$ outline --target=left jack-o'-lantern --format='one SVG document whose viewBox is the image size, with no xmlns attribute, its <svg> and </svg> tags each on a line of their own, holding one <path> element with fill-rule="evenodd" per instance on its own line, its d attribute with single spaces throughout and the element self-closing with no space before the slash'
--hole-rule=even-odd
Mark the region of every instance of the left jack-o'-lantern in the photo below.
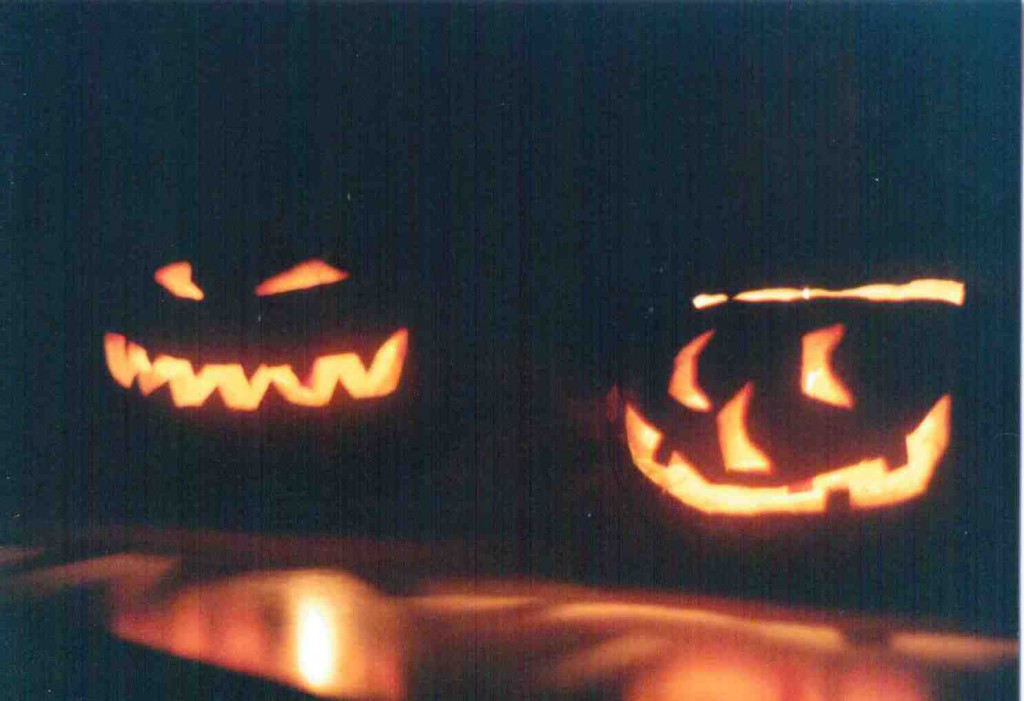
<svg viewBox="0 0 1024 701">
<path fill-rule="evenodd" d="M 359 243 L 324 241 L 301 232 L 287 238 L 253 237 L 252 245 L 211 235 L 197 241 L 141 248 L 103 277 L 103 303 L 89 329 L 96 409 L 91 419 L 96 440 L 87 472 L 91 491 L 105 496 L 82 515 L 90 523 L 145 523 L 150 525 L 255 532 L 272 530 L 380 535 L 434 533 L 438 519 L 419 504 L 436 502 L 432 423 L 438 412 L 436 372 L 426 364 L 437 356 L 423 306 L 411 291 L 423 289 L 378 249 Z"/>
<path fill-rule="evenodd" d="M 323 407 L 334 401 L 340 387 L 350 401 L 384 397 L 396 391 L 400 384 L 409 343 L 408 329 L 401 327 L 390 332 L 367 363 L 355 350 L 336 350 L 304 359 L 308 369 L 303 379 L 292 361 L 261 362 L 249 372 L 242 361 L 200 363 L 199 358 L 191 359 L 149 348 L 119 332 L 111 331 L 104 334 L 104 351 L 107 368 L 113 380 L 127 390 L 135 385 L 140 393 L 147 397 L 166 387 L 174 407 L 202 407 L 215 392 L 230 411 L 250 412 L 258 409 L 271 389 L 288 404 L 305 407 Z M 263 280 L 252 293 L 258 297 L 272 297 L 311 291 L 345 281 L 351 274 L 320 259 L 309 259 Z M 160 267 L 152 277 L 171 297 L 189 303 L 203 303 L 207 295 L 194 277 L 191 262 L 177 261 Z"/>
</svg>

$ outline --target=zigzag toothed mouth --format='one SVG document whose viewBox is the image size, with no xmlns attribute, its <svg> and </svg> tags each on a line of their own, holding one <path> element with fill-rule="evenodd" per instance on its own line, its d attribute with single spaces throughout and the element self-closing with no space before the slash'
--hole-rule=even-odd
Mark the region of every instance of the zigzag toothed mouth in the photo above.
<svg viewBox="0 0 1024 701">
<path fill-rule="evenodd" d="M 350 352 L 320 356 L 313 361 L 305 381 L 300 381 L 291 364 L 260 365 L 248 376 L 241 363 L 208 363 L 195 370 L 191 361 L 162 353 L 151 359 L 146 349 L 117 333 L 105 333 L 104 348 L 107 367 L 114 381 L 128 390 L 134 383 L 145 397 L 167 384 L 174 405 L 178 407 L 199 407 L 217 390 L 227 409 L 235 411 L 253 411 L 258 408 L 270 387 L 274 387 L 278 395 L 291 404 L 308 407 L 321 407 L 330 403 L 339 383 L 352 399 L 378 398 L 391 394 L 398 388 L 408 347 L 408 331 L 403 327 L 390 336 L 377 350 L 368 368 L 357 353 Z"/>
</svg>

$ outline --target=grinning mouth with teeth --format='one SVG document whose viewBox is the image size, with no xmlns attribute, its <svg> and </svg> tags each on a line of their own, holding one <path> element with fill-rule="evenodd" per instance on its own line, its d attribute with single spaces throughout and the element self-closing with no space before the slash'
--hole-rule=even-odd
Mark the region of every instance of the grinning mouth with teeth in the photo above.
<svg viewBox="0 0 1024 701">
<path fill-rule="evenodd" d="M 129 390 L 134 383 L 144 397 L 167 385 L 172 401 L 176 407 L 200 407 L 216 390 L 227 409 L 235 411 L 256 411 L 271 386 L 287 403 L 307 407 L 323 407 L 331 402 L 339 384 L 353 400 L 384 397 L 394 392 L 399 384 L 408 347 L 408 330 L 401 327 L 378 348 L 368 368 L 357 353 L 350 352 L 320 356 L 314 360 L 306 380 L 301 382 L 290 364 L 261 365 L 248 377 L 241 363 L 204 364 L 198 370 L 186 359 L 164 354 L 151 358 L 146 349 L 117 332 L 104 335 L 104 349 L 107 368 L 115 382 Z"/>
<path fill-rule="evenodd" d="M 708 480 L 678 451 L 672 450 L 666 464 L 656 458 L 665 437 L 632 404 L 625 407 L 625 432 L 633 463 L 649 480 L 683 503 L 709 514 L 750 515 L 769 513 L 805 514 L 826 512 L 830 494 L 847 492 L 852 509 L 871 509 L 903 502 L 923 494 L 948 446 L 952 398 L 947 395 L 937 401 L 915 429 L 906 435 L 907 464 L 890 469 L 886 458 L 874 458 L 820 474 L 812 479 L 793 484 L 763 487 L 714 483 Z"/>
</svg>

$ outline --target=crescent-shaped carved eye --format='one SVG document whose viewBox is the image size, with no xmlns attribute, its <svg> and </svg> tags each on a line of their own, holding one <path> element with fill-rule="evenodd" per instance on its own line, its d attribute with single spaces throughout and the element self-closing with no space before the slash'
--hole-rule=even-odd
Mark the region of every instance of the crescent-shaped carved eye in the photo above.
<svg viewBox="0 0 1024 701">
<path fill-rule="evenodd" d="M 840 380 L 836 377 L 832 369 L 832 354 L 844 336 L 845 328 L 843 324 L 837 324 L 805 334 L 802 339 L 801 382 L 801 391 L 808 397 L 836 407 L 851 409 L 854 404 L 853 396 Z"/>
<path fill-rule="evenodd" d="M 698 412 L 709 412 L 713 405 L 698 384 L 697 359 L 714 335 L 714 330 L 710 330 L 695 338 L 678 353 L 675 359 L 675 368 L 670 382 L 668 391 L 669 395 L 685 407 Z"/>
<path fill-rule="evenodd" d="M 192 281 L 192 267 L 190 263 L 184 261 L 180 261 L 160 267 L 154 274 L 154 280 L 176 297 L 198 301 L 204 299 L 204 292 Z"/>
<path fill-rule="evenodd" d="M 738 393 L 723 406 L 716 419 L 720 448 L 725 469 L 729 471 L 766 474 L 771 473 L 772 464 L 768 457 L 756 446 L 750 438 L 746 428 L 746 419 L 749 405 L 753 390 L 753 383 L 748 382 Z"/>
</svg>

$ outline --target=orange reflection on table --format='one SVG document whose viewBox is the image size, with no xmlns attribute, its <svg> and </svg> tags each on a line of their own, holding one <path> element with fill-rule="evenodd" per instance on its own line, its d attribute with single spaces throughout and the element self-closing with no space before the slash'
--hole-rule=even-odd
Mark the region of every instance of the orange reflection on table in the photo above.
<svg viewBox="0 0 1024 701">
<path fill-rule="evenodd" d="M 212 583 L 189 586 L 168 599 L 154 605 L 116 612 L 110 627 L 124 639 L 182 657 L 272 679 L 321 696 L 394 700 L 405 697 L 404 659 L 398 615 L 393 606 L 367 586 L 346 575 L 312 570 L 266 574 L 250 574 Z"/>
<path fill-rule="evenodd" d="M 848 658 L 799 655 L 787 650 L 732 644 L 714 644 L 709 640 L 688 646 L 655 672 L 638 677 L 626 694 L 627 701 L 875 701 L 927 701 L 933 697 L 928 682 L 922 674 L 910 668 L 879 659 L 875 665 Z"/>
<path fill-rule="evenodd" d="M 331 602 L 313 595 L 297 602 L 295 614 L 296 624 L 294 638 L 294 665 L 299 675 L 309 688 L 315 690 L 329 689 L 337 677 L 339 654 L 345 646 L 339 639 L 339 630 L 331 620 Z"/>
<path fill-rule="evenodd" d="M 787 698 L 793 701 L 811 701 L 814 697 L 802 693 L 785 695 L 784 679 L 767 659 L 734 651 L 706 649 L 702 651 L 696 650 L 673 661 L 659 672 L 641 678 L 628 696 L 628 701 L 780 701 Z"/>
<path fill-rule="evenodd" d="M 885 699 L 889 701 L 928 701 L 932 696 L 927 686 L 921 678 L 908 670 L 890 669 L 863 664 L 845 671 L 839 678 L 837 698 L 841 701 L 873 701 L 877 699 Z"/>
</svg>

